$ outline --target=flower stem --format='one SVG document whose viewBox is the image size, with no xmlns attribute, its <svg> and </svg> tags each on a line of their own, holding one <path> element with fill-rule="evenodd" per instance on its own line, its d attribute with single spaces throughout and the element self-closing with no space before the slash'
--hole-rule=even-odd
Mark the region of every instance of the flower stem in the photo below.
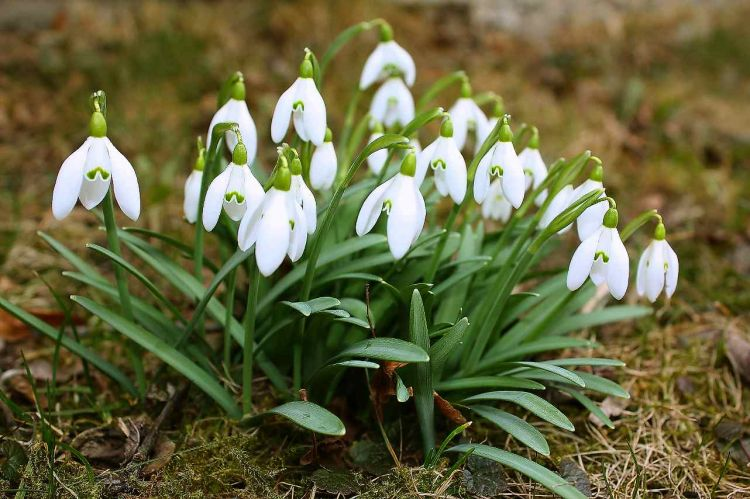
<svg viewBox="0 0 750 499">
<path fill-rule="evenodd" d="M 236 271 L 231 271 L 226 281 L 227 291 L 225 309 L 225 319 L 223 352 L 224 364 L 227 374 L 230 374 L 231 358 L 231 350 L 232 344 L 231 329 L 230 325 L 233 318 L 235 296 L 236 280 Z"/>
<path fill-rule="evenodd" d="M 443 229 L 445 232 L 439 241 L 433 254 L 433 257 L 428 271 L 425 275 L 425 282 L 432 282 L 436 274 L 448 237 L 458 215 L 462 208 L 463 204 L 454 204 L 447 218 Z"/>
<path fill-rule="evenodd" d="M 244 337 L 243 354 L 242 377 L 242 399 L 243 413 L 246 414 L 252 412 L 252 378 L 253 364 L 256 310 L 260 276 L 257 266 L 253 261 L 249 261 L 248 277 L 249 285 L 247 297 L 247 303 L 243 321 Z"/>
<path fill-rule="evenodd" d="M 106 195 L 102 204 L 103 213 L 108 244 L 110 251 L 121 257 L 120 243 L 117 231 L 118 231 L 114 213 L 114 208 L 111 189 Z M 120 265 L 115 265 L 115 273 L 121 309 L 125 318 L 131 321 L 133 320 L 132 306 L 128 289 L 127 276 L 124 269 Z M 136 376 L 136 380 L 140 395 L 143 397 L 146 391 L 146 382 L 145 375 L 140 348 L 133 341 L 128 341 L 126 345 L 133 369 Z"/>
</svg>

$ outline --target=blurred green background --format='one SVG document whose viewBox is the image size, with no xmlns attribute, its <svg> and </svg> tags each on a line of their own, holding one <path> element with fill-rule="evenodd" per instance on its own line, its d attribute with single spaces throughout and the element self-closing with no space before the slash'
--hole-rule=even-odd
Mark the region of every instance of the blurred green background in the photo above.
<svg viewBox="0 0 750 499">
<path fill-rule="evenodd" d="M 218 85 L 235 69 L 245 72 L 249 105 L 259 129 L 260 164 L 270 168 L 275 152 L 269 136 L 269 121 L 277 98 L 294 77 L 305 46 L 321 54 L 339 31 L 361 20 L 384 17 L 393 25 L 397 40 L 415 56 L 418 72 L 416 95 L 441 75 L 463 67 L 470 74 L 476 92 L 491 90 L 502 95 L 515 123 L 529 122 L 540 127 L 542 153 L 548 162 L 589 148 L 606 162 L 605 181 L 627 217 L 654 206 L 665 215 L 670 239 L 684 262 L 678 299 L 699 309 L 719 300 L 738 312 L 750 306 L 749 274 L 750 148 L 750 39 L 745 21 L 750 17 L 750 1 L 587 2 L 582 0 L 376 1 L 119 1 L 4 0 L 0 9 L 0 193 L 0 291 L 34 299 L 41 291 L 31 272 L 54 267 L 58 262 L 36 242 L 35 231 L 42 227 L 69 241 L 91 236 L 95 218 L 79 208 L 64 222 L 53 221 L 49 207 L 52 188 L 60 163 L 86 136 L 88 93 L 101 87 L 109 94 L 109 136 L 134 164 L 140 178 L 144 208 L 139 225 L 172 231 L 187 231 L 181 217 L 182 184 L 192 165 L 195 136 L 204 134 L 213 112 Z M 333 63 L 323 90 L 335 134 L 366 55 L 376 43 L 376 33 L 367 33 L 345 49 Z M 456 93 L 437 103 L 449 107 Z"/>
</svg>

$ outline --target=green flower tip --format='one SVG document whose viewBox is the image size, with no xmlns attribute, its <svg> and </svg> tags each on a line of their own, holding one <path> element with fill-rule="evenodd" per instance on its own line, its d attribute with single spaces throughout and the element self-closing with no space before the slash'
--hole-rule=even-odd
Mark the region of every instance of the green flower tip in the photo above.
<svg viewBox="0 0 750 499">
<path fill-rule="evenodd" d="M 617 210 L 613 208 L 609 208 L 605 214 L 603 218 L 603 225 L 608 228 L 613 229 L 617 227 L 619 218 Z"/>
<path fill-rule="evenodd" d="M 462 98 L 471 98 L 472 96 L 472 87 L 467 77 L 463 82 L 462 82 L 460 94 Z"/>
<path fill-rule="evenodd" d="M 382 134 L 384 133 L 384 129 L 382 123 L 378 121 L 373 121 L 372 126 L 372 133 L 377 133 Z"/>
<path fill-rule="evenodd" d="M 106 137 L 107 133 L 107 127 L 106 120 L 103 114 L 99 111 L 94 111 L 91 116 L 89 124 L 89 132 L 90 136 L 99 138 Z"/>
<path fill-rule="evenodd" d="M 308 57 L 306 57 L 301 64 L 299 70 L 299 76 L 302 78 L 313 78 L 313 67 L 311 62 Z"/>
<path fill-rule="evenodd" d="M 393 31 L 391 26 L 388 23 L 384 22 L 380 24 L 380 42 L 387 42 L 393 40 Z"/>
<path fill-rule="evenodd" d="M 504 103 L 502 98 L 498 96 L 494 102 L 492 113 L 492 116 L 495 117 L 499 118 L 503 116 L 504 114 Z"/>
<path fill-rule="evenodd" d="M 247 150 L 243 143 L 239 142 L 235 147 L 232 153 L 232 162 L 237 165 L 243 165 L 247 163 Z"/>
<path fill-rule="evenodd" d="M 589 177 L 592 180 L 598 182 L 602 182 L 603 180 L 603 166 L 601 163 L 597 163 L 593 169 Z"/>
<path fill-rule="evenodd" d="M 281 156 L 279 162 L 279 166 L 276 172 L 274 179 L 273 187 L 281 191 L 289 191 L 291 184 L 291 173 L 287 165 L 286 159 Z"/>
<path fill-rule="evenodd" d="M 414 177 L 416 172 L 416 155 L 412 149 L 404 158 L 401 165 L 400 170 L 400 174 L 407 176 Z"/>
<path fill-rule="evenodd" d="M 511 142 L 513 139 L 513 134 L 509 124 L 510 119 L 510 115 L 506 114 L 503 116 L 499 135 L 499 140 L 502 142 Z"/>
<path fill-rule="evenodd" d="M 244 101 L 246 96 L 246 91 L 244 82 L 244 78 L 241 72 L 237 72 L 235 75 L 234 81 L 232 85 L 230 94 L 232 99 Z"/>
<path fill-rule="evenodd" d="M 453 137 L 453 126 L 452 121 L 449 116 L 441 123 L 440 133 L 441 137 Z"/>
<path fill-rule="evenodd" d="M 332 142 L 332 132 L 330 128 L 327 128 L 326 131 L 324 139 L 324 142 Z"/>
<path fill-rule="evenodd" d="M 203 171 L 205 167 L 205 150 L 200 150 L 196 159 L 194 166 L 194 170 L 199 171 Z"/>
<path fill-rule="evenodd" d="M 659 240 L 664 240 L 666 236 L 666 229 L 663 223 L 659 222 L 657 225 L 654 232 L 654 239 Z"/>
<path fill-rule="evenodd" d="M 300 159 L 296 157 L 292 159 L 290 169 L 292 174 L 295 175 L 301 175 L 302 173 L 302 165 Z"/>
<path fill-rule="evenodd" d="M 532 149 L 539 149 L 539 136 L 538 129 L 534 126 L 531 127 L 532 133 L 532 135 L 528 143 L 528 147 Z"/>
</svg>

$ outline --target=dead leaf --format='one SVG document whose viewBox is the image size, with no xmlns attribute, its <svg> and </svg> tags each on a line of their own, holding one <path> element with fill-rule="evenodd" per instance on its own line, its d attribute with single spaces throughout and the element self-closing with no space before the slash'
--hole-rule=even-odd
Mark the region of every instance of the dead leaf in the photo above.
<svg viewBox="0 0 750 499">
<path fill-rule="evenodd" d="M 146 421 L 142 419 L 118 418 L 115 424 L 89 429 L 76 436 L 71 443 L 72 447 L 76 449 L 92 463 L 107 466 L 122 466 L 131 460 L 139 445 L 146 426 Z"/>
<path fill-rule="evenodd" d="M 733 324 L 728 329 L 726 336 L 726 355 L 733 369 L 746 383 L 750 384 L 750 341 L 745 333 L 737 326 Z"/>
<path fill-rule="evenodd" d="M 564 458 L 560 463 L 558 467 L 561 476 L 574 486 L 577 490 L 587 497 L 591 497 L 591 483 L 588 475 L 585 470 L 580 467 L 573 459 L 568 458 Z"/>
<path fill-rule="evenodd" d="M 151 461 L 142 469 L 142 474 L 147 477 L 153 475 L 164 467 L 169 461 L 174 453 L 176 446 L 174 442 L 166 437 L 162 436 L 157 443 L 154 449 L 154 454 Z"/>
<path fill-rule="evenodd" d="M 437 392 L 433 392 L 434 402 L 439 411 L 449 420 L 457 425 L 465 424 L 467 420 L 460 411 L 459 411 L 451 404 L 440 396 Z"/>
<path fill-rule="evenodd" d="M 629 403 L 629 399 L 625 399 L 621 398 L 608 396 L 604 399 L 600 405 L 601 411 L 611 419 L 619 417 L 627 407 Z M 589 421 L 600 427 L 604 426 L 604 423 L 591 413 L 588 416 Z"/>
</svg>

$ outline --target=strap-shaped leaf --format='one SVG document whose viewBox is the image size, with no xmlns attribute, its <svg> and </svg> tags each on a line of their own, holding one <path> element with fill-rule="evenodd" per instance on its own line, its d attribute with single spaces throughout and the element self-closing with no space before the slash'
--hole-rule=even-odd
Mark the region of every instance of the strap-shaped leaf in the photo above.
<svg viewBox="0 0 750 499">
<path fill-rule="evenodd" d="M 512 374 L 516 374 L 525 370 L 534 368 L 553 373 L 580 387 L 586 387 L 585 383 L 581 377 L 576 373 L 561 367 L 544 362 L 524 361 L 520 361 L 518 362 L 514 362 L 504 363 L 503 366 L 519 366 L 519 368 L 503 373 L 508 375 Z"/>
<path fill-rule="evenodd" d="M 627 305 L 614 305 L 585 314 L 579 314 L 569 317 L 564 318 L 554 323 L 548 334 L 559 335 L 586 328 L 610 323 L 623 321 L 637 318 L 652 314 L 653 310 L 651 307 Z"/>
<path fill-rule="evenodd" d="M 464 334 L 469 324 L 468 319 L 464 317 L 442 334 L 441 338 L 431 346 L 429 351 L 433 372 L 440 372 L 445 362 L 453 351 L 461 342 Z"/>
<path fill-rule="evenodd" d="M 549 447 L 547 442 L 541 432 L 524 420 L 514 415 L 490 406 L 479 405 L 475 406 L 469 406 L 471 410 L 492 422 L 518 440 L 534 450 L 546 456 L 549 456 Z"/>
<path fill-rule="evenodd" d="M 509 376 L 476 376 L 478 377 L 460 378 L 443 381 L 436 384 L 435 389 L 440 392 L 445 391 L 498 388 L 534 389 L 543 390 L 545 386 L 533 380 Z"/>
<path fill-rule="evenodd" d="M 326 409 L 314 403 L 305 401 L 292 401 L 267 411 L 267 414 L 275 414 L 280 415 L 290 420 L 296 424 L 304 428 L 317 433 L 334 436 L 340 436 L 344 435 L 346 431 L 343 423 L 337 416 Z"/>
<path fill-rule="evenodd" d="M 301 314 L 306 317 L 319 312 L 339 306 L 342 303 L 337 298 L 329 297 L 319 297 L 303 302 L 298 302 L 282 301 L 282 303 L 296 310 Z"/>
<path fill-rule="evenodd" d="M 555 473 L 540 465 L 521 456 L 486 445 L 476 444 L 462 444 L 450 448 L 446 452 L 457 452 L 463 454 L 472 450 L 474 455 L 493 460 L 503 465 L 513 469 L 534 480 L 540 483 L 554 493 L 560 496 L 564 499 L 586 499 L 586 497 L 572 485 L 564 479 Z"/>
<path fill-rule="evenodd" d="M 155 355 L 188 379 L 212 398 L 226 411 L 229 416 L 237 418 L 241 416 L 241 412 L 235 403 L 233 398 L 221 385 L 216 379 L 194 363 L 187 357 L 159 338 L 129 320 L 85 297 L 76 296 L 70 298 L 148 351 Z"/>
<path fill-rule="evenodd" d="M 414 393 L 415 406 L 422 436 L 423 446 L 426 453 L 435 447 L 434 414 L 434 401 L 432 381 L 432 369 L 429 363 L 415 365 Z M 430 340 L 424 306 L 420 292 L 415 289 L 412 293 L 409 318 L 409 337 L 412 342 L 425 350 L 430 350 Z"/>
<path fill-rule="evenodd" d="M 331 362 L 335 362 L 342 358 L 353 357 L 365 358 L 398 362 L 412 363 L 429 362 L 429 355 L 423 349 L 412 343 L 400 339 L 387 337 L 381 337 L 377 338 L 372 338 L 360 341 L 346 348 L 333 358 Z"/>
<path fill-rule="evenodd" d="M 626 367 L 625 363 L 617 359 L 597 358 L 588 358 L 585 357 L 581 358 L 568 358 L 544 361 L 545 363 L 563 367 L 578 366 L 607 367 Z"/>
<path fill-rule="evenodd" d="M 571 431 L 576 431 L 573 423 L 558 409 L 550 403 L 542 398 L 529 392 L 515 391 L 493 391 L 472 396 L 464 399 L 464 402 L 469 402 L 493 400 L 504 401 L 516 404 L 524 408 L 542 419 L 551 423 L 561 428 Z"/>
<path fill-rule="evenodd" d="M 590 373 L 577 371 L 576 373 L 582 378 L 586 385 L 586 389 L 613 396 L 628 399 L 630 398 L 630 394 L 618 384 L 610 380 Z"/>
<path fill-rule="evenodd" d="M 579 391 L 573 388 L 563 387 L 559 387 L 560 391 L 568 394 L 576 400 L 588 410 L 592 414 L 609 428 L 614 429 L 615 425 L 612 421 L 595 402 Z"/>
</svg>

